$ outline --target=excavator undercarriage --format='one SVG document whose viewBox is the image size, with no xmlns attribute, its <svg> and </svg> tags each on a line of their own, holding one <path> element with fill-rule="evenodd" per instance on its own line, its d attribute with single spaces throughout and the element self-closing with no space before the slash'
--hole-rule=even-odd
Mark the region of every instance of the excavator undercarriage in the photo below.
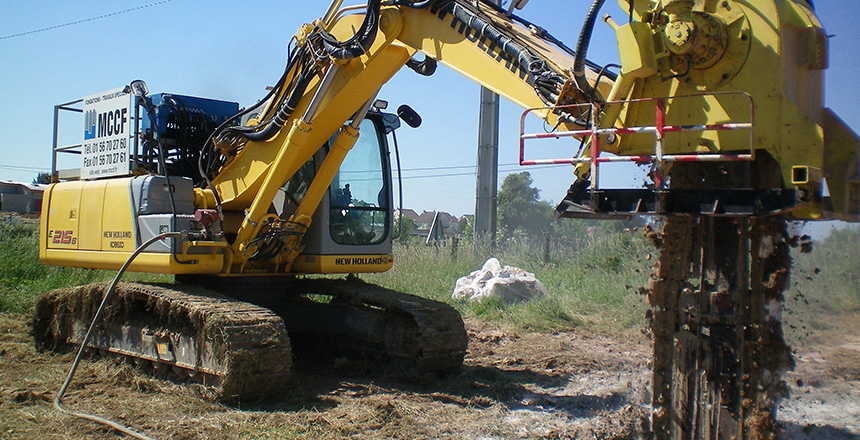
<svg viewBox="0 0 860 440">
<path fill-rule="evenodd" d="M 150 363 L 157 372 L 169 372 L 211 386 L 217 399 L 225 401 L 255 400 L 283 395 L 287 390 L 294 360 L 293 344 L 312 348 L 316 355 L 328 348 L 330 355 L 387 361 L 425 373 L 448 374 L 461 367 L 467 342 L 463 321 L 454 309 L 445 304 L 371 285 L 354 278 L 344 280 L 304 279 L 300 280 L 279 278 L 238 282 L 209 283 L 210 290 L 185 282 L 177 285 L 159 286 L 125 283 L 119 284 L 88 346 L 93 350 L 123 356 L 137 363 Z M 80 344 L 108 285 L 99 283 L 51 291 L 41 297 L 36 307 L 33 326 L 37 344 L 44 348 Z M 244 296 L 262 300 L 265 307 L 238 300 Z"/>
</svg>

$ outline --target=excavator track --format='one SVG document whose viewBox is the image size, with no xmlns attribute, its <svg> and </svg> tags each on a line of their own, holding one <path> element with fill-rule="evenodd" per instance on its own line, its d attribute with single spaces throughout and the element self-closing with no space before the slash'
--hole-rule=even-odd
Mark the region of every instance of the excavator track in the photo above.
<svg viewBox="0 0 860 440">
<path fill-rule="evenodd" d="M 315 351 L 324 349 L 344 355 L 392 361 L 423 373 L 448 374 L 461 368 L 467 344 L 467 336 L 462 319 L 450 305 L 365 283 L 357 279 L 295 279 L 278 277 L 262 283 L 250 279 L 209 280 L 210 289 L 187 283 L 187 279 L 172 288 L 120 282 L 88 346 L 92 349 L 129 358 L 137 363 L 149 362 L 159 371 L 170 370 L 212 387 L 218 400 L 227 401 L 258 400 L 286 392 L 293 362 L 293 333 L 299 341 L 314 340 L 309 344 Z M 102 283 L 54 290 L 43 295 L 36 305 L 33 327 L 37 345 L 43 348 L 80 344 L 108 286 Z M 259 306 L 235 298 L 254 296 Z M 309 297 L 324 298 L 322 302 L 310 300 Z"/>
<path fill-rule="evenodd" d="M 88 345 L 89 348 L 130 358 L 137 362 L 151 362 L 157 370 L 170 370 L 212 387 L 218 400 L 233 401 L 257 399 L 277 395 L 285 390 L 289 379 L 292 359 L 290 342 L 281 319 L 269 310 L 249 303 L 236 301 L 213 292 L 197 288 L 184 292 L 157 286 L 127 283 L 120 283 L 105 310 L 101 321 Z M 53 348 L 64 344 L 80 345 L 108 286 L 105 282 L 50 291 L 40 297 L 35 309 L 33 328 L 37 345 L 43 348 Z"/>
<path fill-rule="evenodd" d="M 330 304 L 344 307 L 348 312 L 340 316 L 342 321 L 351 331 L 342 332 L 341 336 L 353 338 L 360 334 L 364 346 L 372 350 L 378 350 L 382 357 L 405 364 L 425 373 L 444 374 L 453 372 L 461 368 L 467 345 L 468 339 L 464 324 L 458 312 L 447 304 L 424 298 L 399 292 L 364 282 L 356 277 L 345 280 L 319 279 L 305 279 L 300 281 L 297 287 L 302 292 L 333 296 Z M 286 320 L 289 329 L 291 320 Z"/>
<path fill-rule="evenodd" d="M 253 302 L 269 309 L 282 318 L 298 352 L 305 352 L 308 345 L 313 352 L 325 351 L 338 357 L 361 358 L 391 362 L 426 373 L 445 375 L 461 368 L 468 340 L 464 324 L 458 312 L 448 304 L 399 292 L 364 282 L 356 277 L 341 279 L 274 277 L 260 277 L 256 279 L 213 279 L 183 276 L 182 281 L 201 284 L 228 296 Z"/>
</svg>

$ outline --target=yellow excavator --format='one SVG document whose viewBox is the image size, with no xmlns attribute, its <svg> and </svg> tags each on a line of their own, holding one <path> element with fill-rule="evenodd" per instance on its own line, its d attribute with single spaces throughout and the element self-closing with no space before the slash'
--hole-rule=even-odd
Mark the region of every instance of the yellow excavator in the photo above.
<svg viewBox="0 0 860 440">
<path fill-rule="evenodd" d="M 573 50 L 539 26 L 514 15 L 527 1 L 512 1 L 507 9 L 479 0 L 371 0 L 359 7 L 344 7 L 334 0 L 322 17 L 300 28 L 291 42 L 285 73 L 261 101 L 239 112 L 239 104 L 171 94 L 150 94 L 142 80 L 83 100 L 84 132 L 81 172 L 74 178 L 59 179 L 45 191 L 41 221 L 40 259 L 51 265 L 175 274 L 175 285 L 120 284 L 87 345 L 192 377 L 213 386 L 224 400 L 259 398 L 285 392 L 294 349 L 324 344 L 385 359 L 398 360 L 426 372 L 445 373 L 460 367 L 468 342 L 461 317 L 447 305 L 366 284 L 353 277 L 334 279 L 317 275 L 381 272 L 392 268 L 392 197 L 388 138 L 403 122 L 416 127 L 421 118 L 405 105 L 392 115 L 376 97 L 380 87 L 405 66 L 420 75 L 431 75 L 439 62 L 519 105 L 546 123 L 544 133 L 521 133 L 521 164 L 570 163 L 576 179 L 555 212 L 560 217 L 606 218 L 654 215 L 665 219 L 662 231 L 651 236 L 662 252 L 649 288 L 650 320 L 654 339 L 653 430 L 655 438 L 747 438 L 764 420 L 772 423 L 780 389 L 778 372 L 791 366 L 788 351 L 764 352 L 783 343 L 774 305 L 780 303 L 791 239 L 785 233 L 785 219 L 859 219 L 858 136 L 823 105 L 823 75 L 828 63 L 828 39 L 809 0 L 618 0 L 627 15 L 622 25 L 604 16 L 617 35 L 620 66 L 597 66 L 585 56 L 603 0 L 593 1 Z M 38 345 L 81 344 L 108 286 L 99 284 L 49 291 L 38 302 L 33 325 Z M 628 161 L 649 167 L 649 188 L 604 189 L 597 187 L 600 166 Z M 526 159 L 526 144 L 565 137 L 577 139 L 580 148 L 556 159 Z"/>
</svg>

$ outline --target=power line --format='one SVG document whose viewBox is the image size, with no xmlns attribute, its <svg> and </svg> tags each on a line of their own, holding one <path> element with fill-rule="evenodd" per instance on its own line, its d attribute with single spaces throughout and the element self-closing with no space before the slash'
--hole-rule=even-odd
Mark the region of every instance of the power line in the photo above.
<svg viewBox="0 0 860 440">
<path fill-rule="evenodd" d="M 409 168 L 403 168 L 402 171 L 431 171 L 442 170 L 465 169 L 474 169 L 477 167 L 474 165 L 465 165 L 461 166 L 453 166 L 431 167 Z"/>
<path fill-rule="evenodd" d="M 0 164 L 0 169 L 3 169 L 15 171 L 45 171 L 48 169 L 44 167 L 33 167 L 13 165 L 8 165 Z"/>
<path fill-rule="evenodd" d="M 409 176 L 403 176 L 402 179 L 405 180 L 431 178 L 451 177 L 458 176 L 473 176 L 477 173 L 473 172 L 466 173 L 459 173 L 439 174 L 431 175 Z"/>
<path fill-rule="evenodd" d="M 476 175 L 476 171 L 471 172 L 451 173 L 410 176 L 402 176 L 402 180 L 408 180 L 430 178 L 455 177 L 458 176 L 472 176 Z M 555 164 L 553 165 L 535 166 L 534 169 L 544 169 L 565 167 L 569 167 L 571 165 L 561 164 L 562 165 Z M 499 169 L 499 173 L 510 172 L 514 172 L 523 168 L 513 168 L 511 169 Z M 437 170 L 447 169 L 447 167 L 440 167 L 436 168 L 426 168 L 425 170 Z M 518 164 L 509 164 L 513 166 Z M 406 169 L 402 170 L 406 172 Z"/>
<path fill-rule="evenodd" d="M 4 40 L 31 34 L 52 30 L 64 27 L 83 23 L 97 20 L 114 16 L 134 11 L 164 4 L 173 0 L 162 0 L 156 2 L 120 11 L 102 15 L 85 19 L 39 29 L 19 33 L 0 37 L 0 40 Z"/>
</svg>

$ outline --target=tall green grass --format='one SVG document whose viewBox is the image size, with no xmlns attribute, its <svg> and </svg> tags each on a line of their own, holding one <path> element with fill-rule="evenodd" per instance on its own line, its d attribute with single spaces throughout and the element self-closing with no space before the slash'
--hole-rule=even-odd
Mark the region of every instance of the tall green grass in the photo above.
<svg viewBox="0 0 860 440">
<path fill-rule="evenodd" d="M 115 272 L 110 271 L 48 266 L 43 264 L 38 258 L 38 226 L 29 222 L 16 225 L 0 223 L 0 311 L 21 313 L 26 312 L 33 306 L 41 293 L 56 288 L 110 280 L 115 276 Z M 172 276 L 147 274 L 130 274 L 123 278 L 127 280 L 161 282 L 172 282 Z"/>
<path fill-rule="evenodd" d="M 635 292 L 647 281 L 650 265 L 646 255 L 654 251 L 642 237 L 628 233 L 617 233 L 598 236 L 581 242 L 578 246 L 563 242 L 551 243 L 548 262 L 546 260 L 542 242 L 525 239 L 509 240 L 495 250 L 482 247 L 461 246 L 455 259 L 449 247 L 436 248 L 415 244 L 395 247 L 395 264 L 392 270 L 384 274 L 363 275 L 366 280 L 397 290 L 451 303 L 464 315 L 511 323 L 522 328 L 537 330 L 557 330 L 583 327 L 606 333 L 626 332 L 640 327 L 644 323 L 645 299 Z M 514 266 L 534 273 L 548 288 L 549 294 L 543 298 L 508 306 L 494 300 L 474 302 L 451 300 L 451 294 L 458 278 L 480 268 L 489 257 L 496 257 L 503 265 Z"/>
</svg>

